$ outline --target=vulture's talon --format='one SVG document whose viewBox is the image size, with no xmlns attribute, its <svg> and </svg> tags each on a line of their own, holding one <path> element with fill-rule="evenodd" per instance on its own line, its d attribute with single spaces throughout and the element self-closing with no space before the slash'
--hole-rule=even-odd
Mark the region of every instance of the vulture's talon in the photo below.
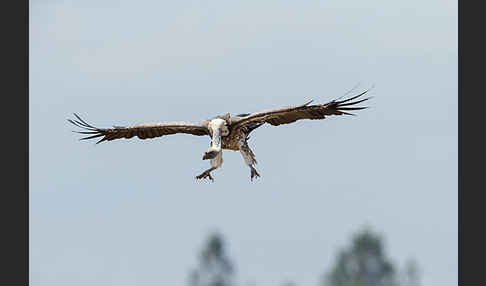
<svg viewBox="0 0 486 286">
<path fill-rule="evenodd" d="M 201 174 L 197 176 L 196 175 L 196 179 L 207 179 L 212 182 L 214 182 L 214 180 L 212 176 L 211 177 L 210 172 L 206 171 Z"/>
</svg>

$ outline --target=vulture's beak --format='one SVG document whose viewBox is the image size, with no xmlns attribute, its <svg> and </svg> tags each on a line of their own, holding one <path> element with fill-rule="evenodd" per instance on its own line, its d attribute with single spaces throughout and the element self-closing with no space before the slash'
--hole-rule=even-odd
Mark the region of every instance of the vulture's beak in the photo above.
<svg viewBox="0 0 486 286">
<path fill-rule="evenodd" d="M 218 154 L 218 152 L 216 151 L 207 151 L 203 153 L 203 155 L 202 159 L 205 160 L 210 159 L 214 159 Z"/>
</svg>

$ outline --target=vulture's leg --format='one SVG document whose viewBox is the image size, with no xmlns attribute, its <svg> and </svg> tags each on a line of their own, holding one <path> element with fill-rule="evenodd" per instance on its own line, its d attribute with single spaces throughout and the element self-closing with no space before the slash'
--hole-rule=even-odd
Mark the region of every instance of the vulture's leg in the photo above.
<svg viewBox="0 0 486 286">
<path fill-rule="evenodd" d="M 212 181 L 214 181 L 214 180 L 210 173 L 211 172 L 216 169 L 220 167 L 221 167 L 223 161 L 222 156 L 222 151 L 220 151 L 216 157 L 210 160 L 211 166 L 212 167 L 206 170 L 202 173 L 200 175 L 196 176 L 196 179 L 202 179 L 207 178 Z"/>
<path fill-rule="evenodd" d="M 212 167 L 206 170 L 202 173 L 200 175 L 196 176 L 196 179 L 202 179 L 207 178 L 212 181 L 214 181 L 213 177 L 211 176 L 210 172 L 216 169 L 216 167 Z"/>
<path fill-rule="evenodd" d="M 252 151 L 249 147 L 247 143 L 247 142 L 246 138 L 245 140 L 240 140 L 239 143 L 239 150 L 243 157 L 245 161 L 245 162 L 249 167 L 251 172 L 250 175 L 251 181 L 256 177 L 260 177 L 259 173 L 256 170 L 253 165 L 257 164 L 254 153 Z"/>
</svg>

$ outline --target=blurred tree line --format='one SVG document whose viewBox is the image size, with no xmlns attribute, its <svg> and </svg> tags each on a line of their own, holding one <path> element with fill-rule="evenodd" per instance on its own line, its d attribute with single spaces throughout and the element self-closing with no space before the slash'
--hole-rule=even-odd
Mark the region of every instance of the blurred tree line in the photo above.
<svg viewBox="0 0 486 286">
<path fill-rule="evenodd" d="M 387 256 L 384 250 L 384 239 L 369 228 L 363 228 L 352 236 L 350 244 L 339 251 L 331 268 L 323 274 L 319 286 L 420 286 L 420 274 L 418 264 L 414 259 L 406 262 L 405 266 L 399 269 Z M 236 286 L 237 284 L 234 280 L 235 269 L 232 261 L 227 255 L 225 242 L 222 235 L 216 232 L 209 235 L 199 255 L 198 264 L 196 268 L 192 270 L 189 276 L 188 286 Z M 298 286 L 293 281 L 284 281 L 280 286 Z"/>
<path fill-rule="evenodd" d="M 199 264 L 197 268 L 190 273 L 189 286 L 234 286 L 233 275 L 234 271 L 232 263 L 226 254 L 225 245 L 222 235 L 218 233 L 212 233 L 207 240 L 207 241 L 199 256 Z"/>
</svg>

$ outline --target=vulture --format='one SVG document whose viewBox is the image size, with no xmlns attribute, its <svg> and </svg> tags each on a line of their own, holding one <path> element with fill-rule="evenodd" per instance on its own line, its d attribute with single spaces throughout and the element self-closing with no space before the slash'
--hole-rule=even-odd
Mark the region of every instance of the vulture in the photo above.
<svg viewBox="0 0 486 286">
<path fill-rule="evenodd" d="M 331 115 L 355 115 L 351 111 L 366 109 L 355 105 L 370 99 L 372 97 L 360 98 L 369 91 L 369 89 L 352 97 L 342 100 L 336 99 L 323 104 L 311 105 L 313 100 L 301 105 L 283 107 L 251 113 L 239 114 L 233 117 L 228 113 L 195 123 L 187 122 L 174 122 L 146 123 L 129 126 L 114 126 L 110 128 L 100 128 L 90 125 L 74 112 L 75 120 L 67 120 L 84 131 L 73 131 L 78 133 L 88 135 L 79 140 L 101 138 L 96 143 L 124 138 L 128 139 L 136 136 L 140 139 L 146 139 L 181 133 L 190 134 L 198 136 L 209 136 L 211 139 L 209 147 L 202 154 L 202 160 L 210 160 L 211 167 L 194 178 L 199 179 L 207 179 L 214 182 L 211 172 L 222 166 L 222 149 L 239 151 L 250 170 L 250 180 L 261 176 L 254 167 L 257 163 L 255 155 L 248 145 L 249 136 L 252 131 L 265 124 L 276 126 L 292 123 L 304 119 L 319 120 Z"/>
</svg>

